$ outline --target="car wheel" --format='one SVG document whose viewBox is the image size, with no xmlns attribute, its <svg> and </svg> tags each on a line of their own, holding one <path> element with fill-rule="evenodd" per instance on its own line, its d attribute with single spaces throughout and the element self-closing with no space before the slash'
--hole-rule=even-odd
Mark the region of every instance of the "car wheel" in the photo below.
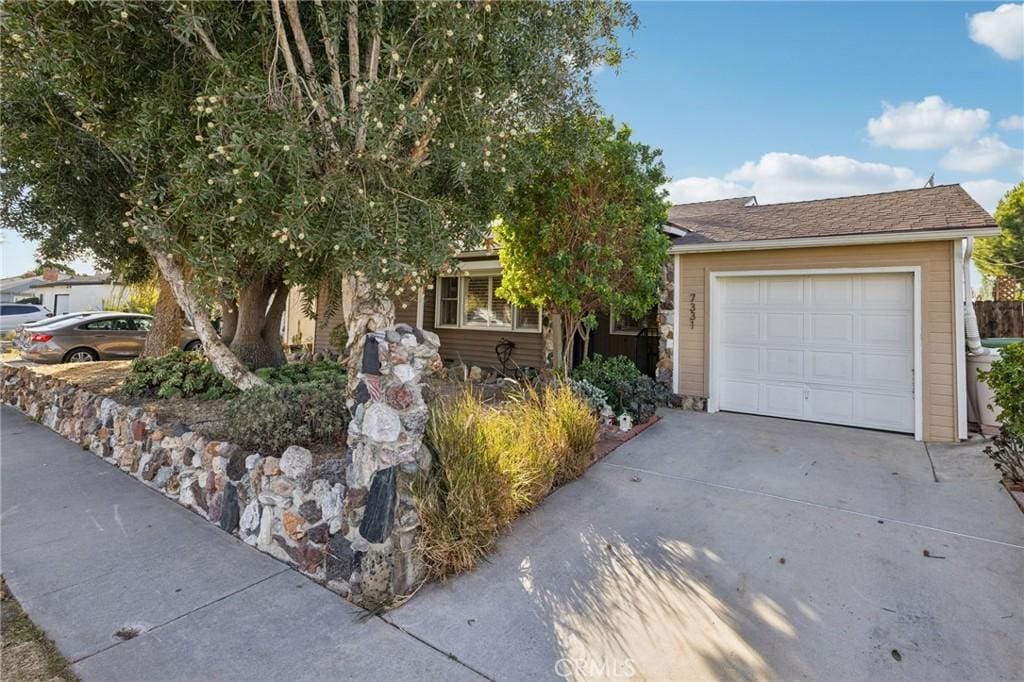
<svg viewBox="0 0 1024 682">
<path fill-rule="evenodd" d="M 193 340 L 188 343 L 184 348 L 185 351 L 202 351 L 202 345 L 201 341 L 197 340 Z"/>
<path fill-rule="evenodd" d="M 78 363 L 98 361 L 99 358 L 96 352 L 87 348 L 77 348 L 70 351 L 64 356 L 63 361 L 65 363 Z"/>
</svg>

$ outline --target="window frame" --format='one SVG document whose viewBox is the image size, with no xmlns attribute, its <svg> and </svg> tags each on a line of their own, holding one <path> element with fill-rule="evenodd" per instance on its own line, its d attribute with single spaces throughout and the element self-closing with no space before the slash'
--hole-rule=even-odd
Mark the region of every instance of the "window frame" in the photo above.
<svg viewBox="0 0 1024 682">
<path fill-rule="evenodd" d="M 435 280 L 434 293 L 434 329 L 457 329 L 514 333 L 542 333 L 543 321 L 543 308 L 537 307 L 537 328 L 519 328 L 519 307 L 511 304 L 511 324 L 486 324 L 465 322 L 466 306 L 466 289 L 470 278 L 488 279 L 488 310 L 493 310 L 494 291 L 497 287 L 493 283 L 494 278 L 502 277 L 501 271 L 482 271 L 478 272 L 466 272 L 453 275 L 438 275 Z M 441 322 L 442 308 L 441 303 L 442 283 L 444 279 L 457 279 L 457 324 L 446 324 Z M 453 300 L 446 297 L 447 301 Z"/>
<path fill-rule="evenodd" d="M 646 314 L 641 320 L 633 320 L 639 325 L 629 329 L 617 329 L 616 326 L 617 317 L 614 307 L 609 307 L 609 332 L 611 335 L 624 336 L 636 336 L 647 328 L 647 318 Z"/>
</svg>

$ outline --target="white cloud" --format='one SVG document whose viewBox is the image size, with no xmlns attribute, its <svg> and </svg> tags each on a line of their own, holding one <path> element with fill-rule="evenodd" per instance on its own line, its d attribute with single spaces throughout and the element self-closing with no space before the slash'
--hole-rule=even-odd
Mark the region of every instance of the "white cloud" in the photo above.
<svg viewBox="0 0 1024 682">
<path fill-rule="evenodd" d="M 989 135 L 961 145 L 954 146 L 943 157 L 940 162 L 943 167 L 954 170 L 978 173 L 1013 164 L 1021 165 L 1024 161 L 1024 150 L 1016 149 L 1008 145 L 997 135 Z"/>
<path fill-rule="evenodd" d="M 758 162 L 749 161 L 725 176 L 725 180 L 748 184 L 761 203 L 773 203 L 861 194 L 919 187 L 925 181 L 907 168 L 878 163 L 863 162 L 848 157 L 826 155 L 813 158 L 801 155 L 775 152 L 763 155 Z"/>
<path fill-rule="evenodd" d="M 1013 184 L 992 179 L 983 179 L 985 180 L 969 181 L 961 183 L 962 187 L 984 208 L 991 213 L 994 213 L 996 206 L 1005 193 L 1013 187 Z"/>
<path fill-rule="evenodd" d="M 1020 115 L 1012 115 L 999 121 L 998 126 L 1005 130 L 1019 130 L 1024 129 L 1024 116 Z"/>
<path fill-rule="evenodd" d="M 1001 58 L 1012 60 L 1024 58 L 1024 4 L 1004 4 L 991 11 L 981 12 L 971 16 L 969 20 L 969 34 L 971 39 L 994 50 Z"/>
<path fill-rule="evenodd" d="M 960 109 L 945 102 L 940 96 L 931 95 L 918 102 L 907 102 L 894 106 L 886 102 L 882 103 L 883 112 L 880 116 L 869 120 L 867 127 L 869 137 L 877 144 L 898 149 L 919 150 L 945 148 L 972 140 L 988 127 L 990 113 L 983 109 Z"/>
<path fill-rule="evenodd" d="M 688 177 L 668 183 L 665 188 L 669 191 L 669 197 L 673 204 L 699 202 L 748 195 L 752 193 L 748 187 L 716 177 Z"/>
<path fill-rule="evenodd" d="M 797 154 L 772 152 L 764 155 L 757 161 L 749 161 L 722 177 L 689 177 L 674 181 L 667 186 L 673 203 L 684 203 L 734 197 L 752 194 L 763 204 L 853 195 L 921 187 L 925 181 L 908 168 L 865 162 L 842 156 L 822 156 L 813 158 Z"/>
</svg>

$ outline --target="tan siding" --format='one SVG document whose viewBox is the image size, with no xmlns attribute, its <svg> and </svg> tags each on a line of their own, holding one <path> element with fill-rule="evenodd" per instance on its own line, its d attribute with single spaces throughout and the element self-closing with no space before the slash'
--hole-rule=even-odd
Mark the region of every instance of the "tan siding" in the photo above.
<svg viewBox="0 0 1024 682">
<path fill-rule="evenodd" d="M 499 365 L 494 348 L 503 337 L 516 344 L 509 361 L 521 367 L 543 368 L 544 360 L 543 339 L 540 333 L 515 332 L 508 330 L 497 330 L 493 331 L 443 328 L 435 328 L 434 305 L 437 288 L 426 291 L 424 306 L 424 328 L 435 332 L 441 341 L 440 354 L 443 361 L 447 363 L 461 362 L 467 365 L 475 365 L 483 367 L 495 367 Z"/>
<path fill-rule="evenodd" d="M 685 395 L 708 396 L 707 356 L 708 330 L 705 322 L 710 312 L 706 294 L 711 271 L 917 266 L 921 268 L 924 439 L 932 441 L 955 441 L 957 424 L 955 309 L 952 263 L 954 241 L 897 244 L 686 254 L 678 256 L 677 265 L 680 269 L 680 290 L 676 292 L 678 311 L 689 310 L 689 294 L 696 294 L 696 317 L 692 329 L 685 315 L 679 326 L 678 345 L 680 352 L 680 392 Z"/>
</svg>

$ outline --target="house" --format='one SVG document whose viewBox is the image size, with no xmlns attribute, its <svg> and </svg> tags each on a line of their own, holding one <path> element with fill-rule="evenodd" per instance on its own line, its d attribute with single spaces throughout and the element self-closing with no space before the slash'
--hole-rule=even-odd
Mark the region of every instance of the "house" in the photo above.
<svg viewBox="0 0 1024 682">
<path fill-rule="evenodd" d="M 33 295 L 40 297 L 42 303 L 56 315 L 72 312 L 103 310 L 106 304 L 117 303 L 126 293 L 126 287 L 115 281 L 109 273 L 99 273 L 91 275 L 77 275 L 54 281 L 43 281 L 29 287 Z"/>
<path fill-rule="evenodd" d="M 35 299 L 39 294 L 31 290 L 34 285 L 66 279 L 70 276 L 59 272 L 54 269 L 46 268 L 41 275 L 28 274 L 0 279 L 0 302 L 9 303 Z"/>
<path fill-rule="evenodd" d="M 679 231 L 671 247 L 671 310 L 662 311 L 671 340 L 661 361 L 670 366 L 673 391 L 688 402 L 711 411 L 725 410 L 910 433 L 926 441 L 952 441 L 967 437 L 964 313 L 965 289 L 963 261 L 965 239 L 998 234 L 996 223 L 958 184 L 921 189 L 761 206 L 751 197 L 671 207 L 668 222 Z"/>
<path fill-rule="evenodd" d="M 630 357 L 647 373 L 670 385 L 685 406 L 712 411 L 724 410 L 905 432 L 930 441 L 952 441 L 967 436 L 963 256 L 965 239 L 999 233 L 993 218 L 957 184 L 930 188 L 813 201 L 760 205 L 753 196 L 672 206 L 664 229 L 672 241 L 661 305 L 642 321 L 602 311 L 589 352 Z M 502 276 L 496 247 L 460 254 L 457 274 L 437 277 L 433 285 L 396 302 L 396 320 L 434 331 L 440 338 L 442 360 L 496 368 L 505 349 L 508 367 L 544 367 L 553 351 L 549 319 L 537 309 L 519 309 L 495 295 Z M 328 317 L 318 308 L 315 349 L 326 349 L 330 333 L 341 320 L 340 310 Z"/>
</svg>

